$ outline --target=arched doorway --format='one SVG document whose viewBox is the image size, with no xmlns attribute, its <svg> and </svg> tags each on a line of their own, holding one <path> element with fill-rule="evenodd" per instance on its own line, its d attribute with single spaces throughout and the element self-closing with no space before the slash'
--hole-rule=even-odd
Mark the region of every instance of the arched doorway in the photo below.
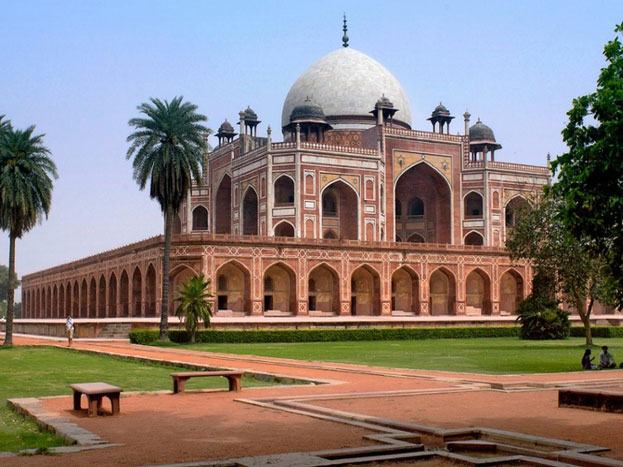
<svg viewBox="0 0 623 467">
<path fill-rule="evenodd" d="M 86 279 L 83 279 L 81 287 L 80 302 L 80 316 L 83 317 L 87 317 L 88 315 L 87 304 L 88 304 L 87 299 L 88 296 L 87 283 Z"/>
<path fill-rule="evenodd" d="M 106 318 L 106 282 L 104 276 L 102 275 L 99 280 L 98 295 L 98 302 L 97 306 L 98 310 L 98 317 L 102 318 Z"/>
<path fill-rule="evenodd" d="M 294 237 L 294 227 L 290 223 L 286 221 L 282 221 L 275 227 L 274 231 L 274 235 L 278 237 Z"/>
<path fill-rule="evenodd" d="M 74 284 L 72 298 L 72 313 L 73 317 L 79 317 L 80 315 L 80 295 L 79 290 L 80 288 L 77 281 Z"/>
<path fill-rule="evenodd" d="M 451 190 L 446 180 L 440 173 L 425 162 L 421 162 L 407 170 L 401 175 L 396 184 L 395 191 L 396 206 L 407 206 L 407 210 L 396 211 L 395 216 L 396 236 L 408 240 L 415 232 L 427 242 L 436 243 L 451 243 Z"/>
<path fill-rule="evenodd" d="M 140 271 L 138 267 L 136 267 L 133 274 L 132 281 L 132 316 L 137 317 L 141 317 L 142 305 L 142 276 Z"/>
<path fill-rule="evenodd" d="M 220 183 L 215 198 L 214 211 L 215 215 L 214 232 L 218 234 L 231 234 L 231 211 L 232 207 L 231 198 L 231 179 L 229 175 L 225 174 Z"/>
<path fill-rule="evenodd" d="M 335 271 L 325 265 L 319 265 L 310 272 L 308 280 L 308 308 L 310 312 L 314 311 L 324 313 L 339 314 L 339 279 Z"/>
<path fill-rule="evenodd" d="M 258 199 L 257 194 L 253 188 L 249 187 L 245 193 L 242 205 L 243 235 L 258 235 Z"/>
<path fill-rule="evenodd" d="M 523 209 L 528 205 L 528 201 L 524 198 L 520 196 L 516 196 L 506 204 L 505 211 L 505 225 L 507 229 L 514 227 L 518 217 Z"/>
<path fill-rule="evenodd" d="M 419 314 L 419 282 L 416 274 L 408 268 L 403 267 L 396 270 L 392 276 L 391 286 L 392 298 L 392 311 L 397 311 L 402 313 Z"/>
<path fill-rule="evenodd" d="M 353 239 L 355 240 L 359 238 L 359 219 L 358 198 L 354 189 L 344 182 L 338 180 L 324 189 L 322 195 L 322 226 L 323 238 L 334 238 L 326 236 L 332 231 L 336 238 L 343 239 Z"/>
<path fill-rule="evenodd" d="M 281 263 L 277 263 L 268 268 L 264 275 L 264 312 L 274 310 L 287 313 L 287 312 L 294 313 L 296 309 L 296 285 L 295 276 L 291 269 Z"/>
<path fill-rule="evenodd" d="M 156 317 L 156 273 L 153 264 L 150 264 L 148 268 L 146 277 L 145 302 L 145 316 L 150 317 Z"/>
<path fill-rule="evenodd" d="M 248 270 L 243 266 L 236 262 L 229 262 L 219 268 L 216 274 L 216 286 L 217 310 L 229 310 L 235 313 L 243 313 L 248 314 L 250 311 L 249 301 L 250 289 L 250 275 Z"/>
<path fill-rule="evenodd" d="M 380 281 L 378 273 L 373 269 L 367 266 L 362 266 L 354 271 L 351 277 L 351 314 L 361 316 L 366 316 L 379 315 L 381 310 L 380 305 Z"/>
<path fill-rule="evenodd" d="M 129 280 L 127 272 L 123 269 L 120 280 L 120 301 L 119 299 L 120 307 L 120 317 L 129 317 Z"/>
<path fill-rule="evenodd" d="M 192 216 L 193 221 L 192 228 L 193 231 L 208 231 L 208 212 L 206 208 L 202 206 L 198 206 L 193 209 Z"/>
<path fill-rule="evenodd" d="M 518 305 L 523 298 L 523 279 L 515 270 L 509 270 L 501 276 L 500 283 L 500 314 L 507 315 L 516 314 Z"/>
<path fill-rule="evenodd" d="M 487 315 L 491 314 L 490 287 L 490 281 L 488 276 L 482 271 L 478 269 L 474 269 L 466 278 L 466 309 L 465 311 L 466 315 Z"/>
<path fill-rule="evenodd" d="M 114 272 L 112 272 L 109 280 L 108 293 L 108 317 L 117 317 L 117 281 Z"/>
<path fill-rule="evenodd" d="M 274 183 L 274 190 L 275 206 L 289 206 L 294 204 L 294 183 L 291 178 L 285 175 L 281 175 Z"/>
<path fill-rule="evenodd" d="M 454 314 L 456 292 L 456 287 L 454 278 L 451 273 L 443 269 L 438 269 L 430 276 L 430 311 L 431 315 L 449 315 Z"/>
</svg>

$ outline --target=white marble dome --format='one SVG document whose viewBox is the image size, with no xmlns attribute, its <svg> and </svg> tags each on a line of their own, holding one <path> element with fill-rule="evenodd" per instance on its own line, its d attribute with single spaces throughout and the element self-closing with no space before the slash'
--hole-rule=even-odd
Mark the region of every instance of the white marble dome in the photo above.
<svg viewBox="0 0 623 467">
<path fill-rule="evenodd" d="M 298 78 L 289 91 L 283 106 L 282 115 L 282 127 L 288 125 L 291 112 L 296 106 L 304 103 L 307 97 L 321 106 L 329 122 L 336 128 L 355 128 L 363 126 L 359 123 L 349 124 L 341 120 L 338 124 L 331 122 L 331 117 L 360 116 L 371 117 L 370 113 L 381 96 L 387 96 L 397 110 L 393 118 L 411 126 L 411 114 L 409 102 L 405 92 L 398 80 L 381 64 L 362 53 L 351 48 L 341 48 L 325 56 L 312 65 Z"/>
</svg>

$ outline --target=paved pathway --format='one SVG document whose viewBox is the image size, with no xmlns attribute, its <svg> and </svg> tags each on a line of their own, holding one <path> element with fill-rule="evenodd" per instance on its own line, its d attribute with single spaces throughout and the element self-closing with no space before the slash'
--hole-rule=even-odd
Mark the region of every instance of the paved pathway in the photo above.
<svg viewBox="0 0 623 467">
<path fill-rule="evenodd" d="M 78 341 L 73 344 L 76 349 L 201 365 L 231 368 L 282 375 L 332 383 L 283 387 L 248 388 L 239 393 L 225 392 L 135 395 L 122 398 L 122 416 L 89 418 L 72 410 L 70 396 L 43 400 L 43 409 L 67 418 L 79 426 L 118 446 L 65 454 L 59 457 L 25 457 L 1 460 L 5 465 L 135 465 L 158 464 L 363 446 L 373 444 L 362 436 L 373 433 L 365 424 L 358 426 L 321 415 L 322 410 L 340 411 L 446 428 L 481 426 L 604 446 L 611 449 L 607 457 L 623 460 L 623 415 L 557 407 L 557 391 L 548 389 L 556 385 L 579 384 L 623 384 L 623 370 L 530 375 L 489 375 L 397 369 L 224 354 L 132 345 L 125 341 Z M 315 404 L 316 416 L 304 411 L 273 409 L 272 402 L 280 398 Z M 16 345 L 65 345 L 65 341 L 27 336 L 15 336 Z M 240 397 L 251 403 L 241 403 Z"/>
</svg>

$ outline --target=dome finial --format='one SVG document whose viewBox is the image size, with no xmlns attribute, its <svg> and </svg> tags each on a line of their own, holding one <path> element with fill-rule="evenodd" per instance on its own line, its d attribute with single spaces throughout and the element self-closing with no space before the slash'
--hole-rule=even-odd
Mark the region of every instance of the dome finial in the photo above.
<svg viewBox="0 0 623 467">
<path fill-rule="evenodd" d="M 343 31 L 344 33 L 342 38 L 343 46 L 344 48 L 348 47 L 349 38 L 347 34 L 347 25 L 346 16 L 344 12 L 343 21 Z"/>
</svg>

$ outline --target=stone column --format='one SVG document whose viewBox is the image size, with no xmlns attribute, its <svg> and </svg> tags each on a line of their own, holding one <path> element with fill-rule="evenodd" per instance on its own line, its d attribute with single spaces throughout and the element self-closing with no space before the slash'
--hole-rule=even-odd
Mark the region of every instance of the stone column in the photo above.
<svg viewBox="0 0 623 467">
<path fill-rule="evenodd" d="M 465 127 L 465 135 L 468 136 L 469 136 L 469 126 L 471 114 L 466 110 L 467 111 L 463 114 Z"/>
</svg>

